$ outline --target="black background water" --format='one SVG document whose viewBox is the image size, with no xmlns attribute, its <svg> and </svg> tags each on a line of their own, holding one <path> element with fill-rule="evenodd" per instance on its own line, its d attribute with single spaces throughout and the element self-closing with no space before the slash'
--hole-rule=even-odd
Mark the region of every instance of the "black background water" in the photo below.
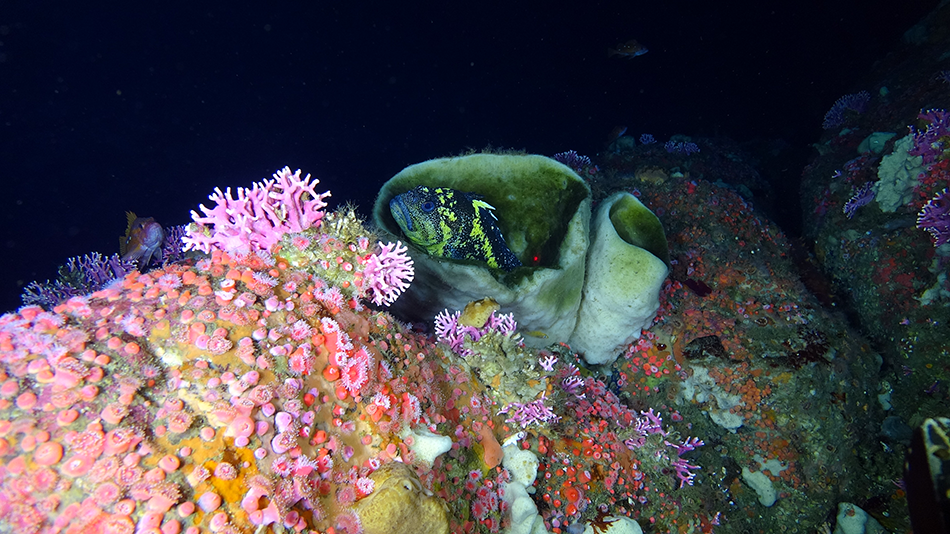
<svg viewBox="0 0 950 534">
<path fill-rule="evenodd" d="M 803 150 L 798 170 L 807 162 L 807 145 L 818 140 L 822 116 L 840 95 L 867 88 L 855 86 L 862 72 L 897 43 L 902 33 L 936 5 L 936 1 L 893 2 L 849 0 L 838 2 L 614 2 L 560 4 L 552 2 L 295 2 L 264 6 L 262 2 L 1 2 L 0 16 L 0 311 L 17 307 L 22 284 L 52 277 L 65 258 L 93 251 L 115 253 L 128 209 L 166 224 L 181 224 L 215 186 L 247 186 L 286 164 L 314 174 L 339 202 L 352 200 L 367 211 L 381 183 L 408 164 L 487 145 L 549 155 L 569 148 L 591 156 L 603 149 L 605 136 L 617 125 L 627 125 L 629 134 L 652 133 L 660 142 L 677 133 L 702 136 L 726 135 L 739 140 L 778 139 Z M 608 47 L 636 38 L 650 53 L 630 60 L 606 57 Z"/>
</svg>

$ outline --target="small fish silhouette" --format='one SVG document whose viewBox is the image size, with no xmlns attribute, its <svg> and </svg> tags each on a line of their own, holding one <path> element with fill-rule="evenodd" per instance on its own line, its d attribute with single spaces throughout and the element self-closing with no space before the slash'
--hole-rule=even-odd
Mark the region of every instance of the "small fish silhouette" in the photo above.
<svg viewBox="0 0 950 534">
<path fill-rule="evenodd" d="M 616 126 L 608 135 L 606 144 L 609 145 L 621 137 L 625 135 L 627 128 L 626 126 Z"/>
<path fill-rule="evenodd" d="M 162 261 L 162 246 L 164 238 L 164 229 L 152 218 L 139 218 L 132 212 L 126 212 L 128 225 L 124 236 L 120 236 L 120 251 L 123 260 L 139 261 L 139 268 L 144 268 L 154 259 L 158 261 Z"/>
<path fill-rule="evenodd" d="M 647 48 L 641 45 L 635 40 L 630 40 L 625 43 L 619 44 L 614 48 L 608 50 L 608 57 L 619 56 L 625 58 L 633 58 L 644 54 L 648 52 Z"/>
</svg>

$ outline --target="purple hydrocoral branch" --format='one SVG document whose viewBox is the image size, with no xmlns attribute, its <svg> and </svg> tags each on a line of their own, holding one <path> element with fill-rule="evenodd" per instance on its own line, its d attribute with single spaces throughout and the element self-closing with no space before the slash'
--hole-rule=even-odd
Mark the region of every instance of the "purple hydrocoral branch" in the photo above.
<svg viewBox="0 0 950 534">
<path fill-rule="evenodd" d="M 552 159 L 553 159 L 569 167 L 579 174 L 585 167 L 589 167 L 593 165 L 589 157 L 580 155 L 575 150 L 569 150 L 567 151 L 555 154 Z"/>
<path fill-rule="evenodd" d="M 540 424 L 559 421 L 561 417 L 556 414 L 544 403 L 546 394 L 542 393 L 541 397 L 534 401 L 527 403 L 512 402 L 498 412 L 498 414 L 513 413 L 505 422 L 515 422 L 521 425 L 522 429 L 534 424 Z"/>
<path fill-rule="evenodd" d="M 682 458 L 678 458 L 671 462 L 671 467 L 675 470 L 676 474 L 680 481 L 679 489 L 686 485 L 692 485 L 696 474 L 689 471 L 700 469 L 700 467 L 692 465 L 686 460 Z"/>
<path fill-rule="evenodd" d="M 917 227 L 928 231 L 931 235 L 934 247 L 938 247 L 950 241 L 950 192 L 946 188 L 938 193 L 925 204 L 918 214 L 917 223 Z"/>
<path fill-rule="evenodd" d="M 851 219 L 858 208 L 868 204 L 875 198 L 875 194 L 873 190 L 871 182 L 867 182 L 859 189 L 852 187 L 852 196 L 846 203 L 843 208 L 843 213 L 845 213 L 848 219 Z"/>
<path fill-rule="evenodd" d="M 649 434 L 658 433 L 665 436 L 669 433 L 662 429 L 662 419 L 658 413 L 654 412 L 653 408 L 651 408 L 645 412 L 641 411 L 642 418 L 638 419 L 636 426 L 635 425 L 636 430 L 645 434 Z"/>
<path fill-rule="evenodd" d="M 700 152 L 700 149 L 696 143 L 690 142 L 679 142 L 671 140 L 664 144 L 664 147 L 668 153 L 676 153 L 688 155 Z"/>
<path fill-rule="evenodd" d="M 287 232 L 299 232 L 319 225 L 324 214 L 322 210 L 326 205 L 324 200 L 330 193 L 316 193 L 315 187 L 320 181 L 315 179 L 311 182 L 310 174 L 301 179 L 301 171 L 292 172 L 288 166 L 273 175 L 274 179 L 254 183 L 251 188 L 240 187 L 236 189 L 237 197 L 233 197 L 229 187 L 224 193 L 218 187 L 208 198 L 217 204 L 210 209 L 202 205 L 198 206 L 205 216 L 192 211 L 193 222 L 183 239 L 185 250 L 197 249 L 209 254 L 213 248 L 229 252 L 245 252 L 255 250 L 269 250 Z"/>
<path fill-rule="evenodd" d="M 367 295 L 372 295 L 371 300 L 376 305 L 391 305 L 401 293 L 407 289 L 414 277 L 414 271 L 413 262 L 407 253 L 407 247 L 397 240 L 397 243 L 379 244 L 380 251 L 368 257 L 363 273 L 364 277 L 365 291 Z"/>
<path fill-rule="evenodd" d="M 670 458 L 671 465 L 680 481 L 680 489 L 685 485 L 693 485 L 695 473 L 690 472 L 701 468 L 691 464 L 680 455 L 694 450 L 698 447 L 704 445 L 703 441 L 696 437 L 688 437 L 681 443 L 673 443 L 666 440 L 662 441 L 666 446 L 673 449 L 672 454 L 657 452 L 669 457 L 675 454 L 676 458 Z M 662 418 L 651 409 L 647 412 L 641 411 L 641 415 L 632 427 L 638 435 L 623 442 L 631 451 L 645 446 L 648 434 L 659 434 L 665 437 L 670 433 L 662 429 Z"/>
<path fill-rule="evenodd" d="M 871 97 L 867 91 L 862 91 L 858 93 L 845 95 L 839 98 L 826 114 L 822 126 L 824 130 L 835 128 L 844 123 L 845 119 L 845 111 L 850 110 L 860 114 L 865 112 Z"/>
<path fill-rule="evenodd" d="M 116 254 L 106 256 L 94 252 L 86 255 L 69 258 L 64 266 L 60 268 L 58 280 L 43 283 L 32 282 L 25 287 L 21 298 L 25 305 L 38 305 L 50 308 L 71 297 L 85 295 L 101 289 L 116 279 L 123 277 L 136 269 L 136 261 L 123 260 Z"/>
<path fill-rule="evenodd" d="M 438 340 L 449 345 L 453 352 L 464 357 L 473 354 L 471 350 L 464 347 L 466 334 L 474 342 L 479 340 L 482 336 L 490 332 L 495 332 L 505 336 L 510 336 L 516 331 L 517 325 L 512 314 L 504 314 L 498 315 L 493 311 L 484 325 L 480 328 L 462 325 L 458 321 L 461 316 L 461 311 L 450 313 L 447 309 L 435 316 L 435 330 Z"/>
<path fill-rule="evenodd" d="M 579 375 L 572 375 L 564 378 L 561 382 L 562 389 L 568 394 L 573 395 L 579 399 L 585 399 L 587 394 L 583 392 L 584 381 Z"/>
<path fill-rule="evenodd" d="M 169 263 L 175 263 L 184 259 L 184 243 L 182 240 L 186 234 L 187 229 L 187 225 L 177 225 L 164 228 L 165 234 L 162 246 L 162 257 L 164 262 Z"/>
<path fill-rule="evenodd" d="M 648 412 L 641 411 L 641 416 L 636 418 L 632 424 L 632 428 L 636 435 L 624 441 L 625 445 L 632 450 L 639 448 L 645 445 L 647 436 L 651 434 L 659 434 L 665 437 L 670 433 L 662 429 L 662 418 L 651 407 Z"/>
<path fill-rule="evenodd" d="M 505 336 L 509 336 L 515 332 L 517 328 L 517 324 L 512 313 L 499 315 L 494 312 L 493 311 L 483 328 L 481 329 L 483 334 L 491 331 L 499 333 Z"/>
<path fill-rule="evenodd" d="M 623 442 L 631 450 L 636 450 L 647 446 L 647 438 L 651 435 L 658 435 L 663 438 L 663 443 L 668 449 L 661 447 L 654 451 L 657 457 L 668 459 L 680 481 L 680 488 L 687 484 L 692 485 L 695 474 L 690 471 L 700 469 L 679 456 L 705 444 L 699 438 L 691 437 L 680 443 L 672 443 L 666 439 L 671 433 L 664 429 L 661 415 L 651 408 L 647 411 L 640 411 L 639 416 L 631 410 L 614 394 L 608 390 L 603 382 L 589 377 L 582 381 L 571 365 L 564 365 L 559 372 L 562 387 L 573 399 L 567 399 L 566 406 L 574 411 L 580 416 L 595 415 L 613 421 L 621 428 L 630 430 L 631 436 Z M 590 392 L 589 401 L 586 393 Z"/>
<path fill-rule="evenodd" d="M 917 119 L 928 121 L 926 131 L 920 131 L 909 125 L 910 132 L 913 136 L 914 146 L 907 152 L 911 155 L 921 156 L 923 165 L 931 165 L 948 149 L 947 138 L 950 134 L 950 114 L 942 109 L 931 109 L 926 111 L 922 110 Z"/>
<path fill-rule="evenodd" d="M 61 302 L 73 297 L 82 295 L 87 293 L 81 290 L 63 283 L 59 280 L 51 281 L 47 280 L 44 284 L 34 281 L 24 287 L 21 299 L 24 305 L 37 305 L 49 310 Z"/>
<path fill-rule="evenodd" d="M 68 259 L 66 266 L 70 274 L 81 277 L 84 285 L 88 287 L 93 291 L 103 287 L 115 279 L 120 278 L 135 270 L 136 262 L 128 260 L 123 260 L 116 254 L 109 256 L 103 256 L 98 253 L 93 253 L 78 257 Z"/>
<path fill-rule="evenodd" d="M 561 378 L 560 385 L 563 390 L 570 395 L 574 396 L 577 400 L 581 401 L 586 398 L 585 388 L 586 384 L 585 380 L 581 377 L 579 369 L 571 363 L 568 363 L 562 367 L 558 375 Z"/>
<path fill-rule="evenodd" d="M 465 338 L 465 334 L 469 334 L 475 342 L 481 337 L 481 333 L 476 328 L 462 326 L 457 323 L 461 315 L 460 310 L 450 314 L 447 309 L 435 316 L 435 330 L 438 340 L 449 345 L 453 352 L 464 357 L 470 355 L 472 351 L 464 347 Z"/>
<path fill-rule="evenodd" d="M 542 369 L 548 372 L 554 371 L 554 366 L 558 363 L 558 358 L 555 354 L 551 353 L 547 353 L 539 357 L 538 362 Z"/>
<path fill-rule="evenodd" d="M 668 446 L 675 448 L 677 456 L 680 456 L 686 452 L 694 450 L 698 447 L 704 445 L 703 441 L 696 437 L 688 437 L 683 443 L 675 444 L 664 440 L 664 443 Z"/>
</svg>

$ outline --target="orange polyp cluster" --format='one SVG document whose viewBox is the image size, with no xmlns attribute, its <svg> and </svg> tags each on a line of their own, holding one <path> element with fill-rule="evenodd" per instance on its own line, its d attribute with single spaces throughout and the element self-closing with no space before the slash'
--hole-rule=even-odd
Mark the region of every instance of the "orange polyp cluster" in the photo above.
<svg viewBox="0 0 950 534">
<path fill-rule="evenodd" d="M 421 415 L 419 399 L 407 391 L 405 381 L 396 386 L 400 394 L 390 393 L 392 363 L 380 364 L 386 358 L 401 362 L 405 354 L 393 359 L 367 343 L 373 322 L 347 310 L 341 320 L 352 338 L 352 345 L 342 329 L 320 332 L 320 321 L 342 312 L 314 299 L 315 283 L 296 272 L 287 274 L 287 264 L 278 260 L 272 264 L 255 254 L 234 258 L 218 252 L 196 266 L 169 266 L 148 275 L 128 275 L 120 285 L 62 305 L 59 311 L 91 326 L 94 345 L 78 347 L 77 357 L 51 367 L 42 356 L 26 361 L 36 384 L 61 388 L 50 404 L 54 430 L 17 439 L 15 431 L 0 432 L 0 455 L 13 450 L 29 453 L 37 465 L 49 466 L 74 479 L 73 488 L 96 495 L 96 505 L 83 512 L 84 525 L 107 521 L 116 528 L 126 524 L 111 517 L 132 515 L 140 529 L 148 526 L 168 532 L 192 532 L 212 526 L 222 531 L 232 524 L 263 519 L 270 499 L 263 499 L 257 510 L 242 511 L 241 504 L 248 481 L 261 474 L 271 477 L 268 467 L 276 454 L 270 450 L 275 425 L 267 423 L 276 412 L 293 411 L 294 422 L 288 433 L 286 454 L 294 458 L 313 458 L 318 473 L 368 467 L 394 458 L 411 459 L 412 453 L 392 432 Z M 2 408 L 33 412 L 44 399 L 15 380 L 0 377 L 0 400 L 10 405 Z M 317 519 L 299 507 L 300 520 L 332 531 L 332 516 L 344 506 L 333 502 L 336 481 L 321 487 L 313 505 L 324 510 Z M 95 416 L 101 423 L 102 453 L 80 453 L 59 443 L 64 435 L 95 435 L 95 426 L 81 430 Z M 368 418 L 362 404 L 367 386 L 386 391 L 392 406 Z M 287 359 L 313 356 L 313 368 L 301 367 L 294 388 L 288 388 Z M 100 465 L 102 458 L 115 458 L 128 473 L 109 483 Z M 197 424 L 206 406 L 224 403 L 239 413 L 207 418 L 211 425 Z M 203 513 L 192 501 L 210 490 L 222 499 L 219 509 Z M 59 327 L 39 311 L 26 307 L 22 313 L 55 333 Z M 147 435 L 128 431 L 137 418 L 150 413 Z M 132 487 L 131 499 L 117 499 L 131 488 L 120 481 L 150 484 L 152 493 Z M 380 441 L 365 424 L 388 425 Z M 1 330 L 0 343 L 14 351 L 15 339 Z M 199 467 L 215 470 L 218 477 L 192 477 Z M 12 466 L 25 476 L 32 464 L 28 461 Z M 228 341 L 222 349 L 214 350 L 215 339 Z M 62 515 L 65 526 L 80 519 Z M 357 358 L 365 358 L 364 367 L 352 367 Z M 291 348 L 271 353 L 290 341 Z M 321 406 L 336 397 L 332 409 Z M 313 333 L 300 325 L 309 320 Z M 165 365 L 153 371 L 159 357 Z M 261 384 L 275 393 L 264 395 Z M 131 482 L 136 468 L 140 482 Z M 74 372 L 80 360 L 86 368 Z"/>
</svg>

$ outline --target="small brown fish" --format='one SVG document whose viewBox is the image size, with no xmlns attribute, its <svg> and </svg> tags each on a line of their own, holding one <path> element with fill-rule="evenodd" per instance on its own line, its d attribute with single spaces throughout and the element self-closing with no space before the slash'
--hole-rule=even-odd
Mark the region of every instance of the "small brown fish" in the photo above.
<svg viewBox="0 0 950 534">
<path fill-rule="evenodd" d="M 123 260 L 137 261 L 140 269 L 149 264 L 154 259 L 162 261 L 162 247 L 164 239 L 164 229 L 152 218 L 141 218 L 131 211 L 126 213 L 128 224 L 125 235 L 120 237 L 120 252 Z"/>
<path fill-rule="evenodd" d="M 609 145 L 621 137 L 625 134 L 627 130 L 627 126 L 616 126 L 608 135 L 606 144 Z"/>
<path fill-rule="evenodd" d="M 608 50 L 608 57 L 618 56 L 630 59 L 644 54 L 648 52 L 647 48 L 641 45 L 635 40 L 630 40 L 625 43 L 619 44 L 614 48 Z"/>
</svg>

